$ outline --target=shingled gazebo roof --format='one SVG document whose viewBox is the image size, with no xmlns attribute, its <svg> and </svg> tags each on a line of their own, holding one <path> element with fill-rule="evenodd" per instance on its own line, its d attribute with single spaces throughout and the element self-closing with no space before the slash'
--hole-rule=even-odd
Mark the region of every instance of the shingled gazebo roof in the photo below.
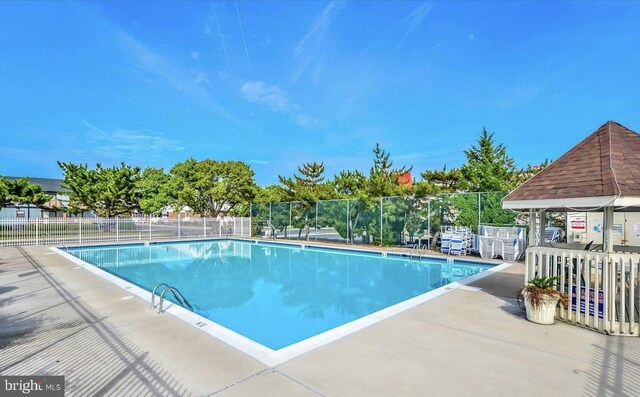
<svg viewBox="0 0 640 397">
<path fill-rule="evenodd" d="M 543 170 L 517 188 L 503 199 L 503 208 L 519 209 L 540 208 L 552 209 L 591 208 L 610 205 L 617 206 L 640 206 L 640 135 L 613 121 L 608 121 L 589 136 Z"/>
</svg>

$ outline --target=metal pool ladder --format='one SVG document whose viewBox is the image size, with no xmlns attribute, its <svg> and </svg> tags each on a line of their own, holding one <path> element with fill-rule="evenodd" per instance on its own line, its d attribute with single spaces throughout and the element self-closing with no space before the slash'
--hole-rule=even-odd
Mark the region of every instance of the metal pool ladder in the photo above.
<svg viewBox="0 0 640 397">
<path fill-rule="evenodd" d="M 419 261 L 420 260 L 422 259 L 422 253 L 420 249 L 414 248 L 408 248 L 408 255 L 407 255 L 410 259 L 414 259 L 412 258 L 417 257 Z"/>
<path fill-rule="evenodd" d="M 158 283 L 152 291 L 151 308 L 154 309 L 155 307 L 155 302 L 156 292 L 159 288 L 164 287 L 160 293 L 159 309 L 158 313 L 163 313 L 163 309 L 164 295 L 167 291 L 171 292 L 175 298 L 181 306 L 186 307 L 193 312 L 193 308 L 191 305 L 181 293 L 178 289 L 165 283 Z"/>
</svg>

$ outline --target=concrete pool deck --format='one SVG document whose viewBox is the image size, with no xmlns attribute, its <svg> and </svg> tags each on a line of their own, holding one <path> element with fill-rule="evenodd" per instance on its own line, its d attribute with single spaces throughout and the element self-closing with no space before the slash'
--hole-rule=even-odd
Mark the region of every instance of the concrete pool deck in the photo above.
<svg viewBox="0 0 640 397">
<path fill-rule="evenodd" d="M 471 284 L 472 288 L 457 289 L 364 329 L 273 367 L 268 366 L 170 315 L 157 315 L 146 302 L 43 247 L 0 248 L 0 375 L 66 375 L 67 395 L 209 395 L 232 396 L 263 395 L 287 396 L 442 395 L 635 395 L 640 389 L 640 340 L 636 338 L 611 337 L 562 323 L 551 326 L 540 326 L 527 322 L 513 298 L 522 281 L 523 265 L 518 264 Z"/>
</svg>

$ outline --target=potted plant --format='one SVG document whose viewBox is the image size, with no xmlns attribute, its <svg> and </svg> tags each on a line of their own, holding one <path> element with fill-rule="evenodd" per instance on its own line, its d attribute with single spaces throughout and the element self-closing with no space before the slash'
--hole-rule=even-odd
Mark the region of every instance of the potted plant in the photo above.
<svg viewBox="0 0 640 397">
<path fill-rule="evenodd" d="M 568 299 L 567 294 L 563 291 L 556 290 L 554 287 L 560 276 L 550 277 L 545 276 L 541 277 L 535 276 L 522 291 L 524 299 L 526 311 L 526 319 L 535 323 L 549 325 L 554 323 L 555 319 L 555 310 L 559 301 L 564 307 L 568 307 Z"/>
</svg>

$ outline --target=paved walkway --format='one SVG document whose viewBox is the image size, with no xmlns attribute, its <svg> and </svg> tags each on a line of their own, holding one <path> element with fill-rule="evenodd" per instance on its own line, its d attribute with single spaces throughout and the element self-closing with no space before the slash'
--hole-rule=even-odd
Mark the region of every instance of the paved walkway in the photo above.
<svg viewBox="0 0 640 397">
<path fill-rule="evenodd" d="M 512 297 L 520 286 L 523 267 L 519 264 L 472 284 L 476 288 L 458 289 L 344 338 L 297 357 L 274 368 L 265 365 L 170 315 L 156 315 L 145 302 L 42 247 L 0 248 L 0 375 L 52 374 L 66 376 L 68 396 L 101 395 L 128 395 L 313 396 L 448 395 L 455 396 L 508 395 L 631 396 L 640 394 L 640 339 L 607 336 L 561 323 L 551 326 L 541 326 L 528 323 Z"/>
</svg>

